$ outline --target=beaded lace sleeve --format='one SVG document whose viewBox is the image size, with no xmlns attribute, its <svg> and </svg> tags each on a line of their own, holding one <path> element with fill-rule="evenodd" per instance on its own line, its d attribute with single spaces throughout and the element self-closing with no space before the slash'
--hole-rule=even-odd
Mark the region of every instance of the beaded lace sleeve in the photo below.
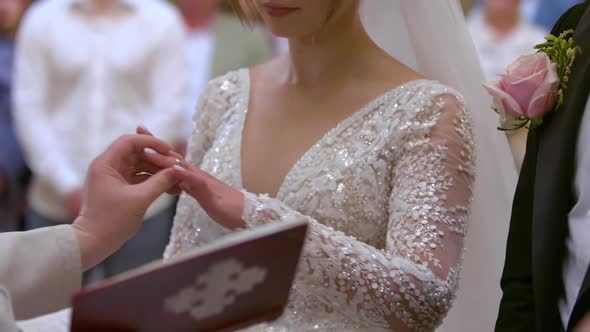
<svg viewBox="0 0 590 332">
<path fill-rule="evenodd" d="M 470 120 L 467 112 L 457 97 L 448 94 L 435 97 L 429 105 L 417 113 L 412 125 L 403 129 L 403 139 L 399 142 L 397 162 L 393 165 L 392 190 L 389 199 L 389 217 L 385 250 L 380 250 L 320 223 L 291 209 L 281 202 L 268 196 L 245 193 L 246 205 L 243 218 L 249 228 L 265 223 L 304 218 L 310 223 L 310 230 L 303 254 L 298 276 L 318 298 L 336 309 L 371 322 L 377 327 L 398 331 L 432 331 L 440 324 L 450 307 L 457 287 L 474 178 L 474 151 Z"/>
<path fill-rule="evenodd" d="M 202 94 L 197 105 L 195 113 L 193 117 L 193 128 L 191 137 L 188 148 L 187 161 L 194 165 L 200 165 L 205 155 L 212 145 L 215 138 L 216 131 L 224 115 L 230 107 L 233 98 L 236 98 L 236 87 L 239 83 L 235 77 L 235 73 L 229 73 L 230 74 L 214 79 L 209 82 Z"/>
</svg>

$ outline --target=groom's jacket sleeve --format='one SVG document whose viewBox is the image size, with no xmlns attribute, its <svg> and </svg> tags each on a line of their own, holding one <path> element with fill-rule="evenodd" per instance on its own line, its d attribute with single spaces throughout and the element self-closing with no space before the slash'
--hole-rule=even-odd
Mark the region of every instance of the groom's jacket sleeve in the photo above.
<svg viewBox="0 0 590 332">
<path fill-rule="evenodd" d="M 527 145 L 527 150 L 523 164 L 513 204 L 509 235 L 508 238 L 506 259 L 501 284 L 503 295 L 500 306 L 498 319 L 496 325 L 496 331 L 535 331 L 535 316 L 532 280 L 532 223 L 533 199 L 537 153 L 537 139 L 535 131 L 531 131 L 528 136 Z"/>
<path fill-rule="evenodd" d="M 72 292 L 80 288 L 82 271 L 79 246 L 77 238 L 71 225 L 61 225 L 23 232 L 0 233 L 0 288 L 4 288 L 11 294 L 15 317 L 19 320 L 28 319 L 53 312 L 69 306 Z M 0 303 L 0 317 L 6 307 Z M 0 293 L 0 301 L 7 298 Z M 6 322 L 6 316 L 2 316 L 0 320 Z"/>
<path fill-rule="evenodd" d="M 537 154 L 539 138 L 536 130 L 531 130 L 528 137 L 527 148 L 513 204 L 510 228 L 508 239 L 506 259 L 501 284 L 503 295 L 500 306 L 498 319 L 496 325 L 496 332 L 536 331 L 535 320 L 535 309 L 532 268 L 532 229 L 534 198 L 534 190 L 537 160 Z M 562 16 L 556 24 L 551 33 L 556 36 L 567 30 L 575 29 L 586 7 L 580 4 L 573 7 Z"/>
</svg>

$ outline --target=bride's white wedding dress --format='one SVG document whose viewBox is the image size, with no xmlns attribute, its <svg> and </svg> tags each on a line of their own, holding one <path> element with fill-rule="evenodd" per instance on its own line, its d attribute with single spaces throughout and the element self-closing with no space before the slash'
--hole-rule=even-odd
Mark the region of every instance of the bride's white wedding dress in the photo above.
<svg viewBox="0 0 590 332">
<path fill-rule="evenodd" d="M 284 179 L 276 199 L 247 193 L 244 219 L 249 227 L 296 218 L 306 218 L 311 225 L 287 311 L 277 322 L 252 327 L 256 331 L 328 331 L 395 330 L 395 326 L 407 326 L 418 331 L 430 331 L 440 324 L 451 304 L 457 287 L 474 175 L 474 150 L 470 119 L 460 96 L 453 90 L 435 81 L 417 80 L 396 88 L 377 98 L 337 125 L 299 159 Z M 203 95 L 195 117 L 195 128 L 189 145 L 188 160 L 226 183 L 241 189 L 241 140 L 249 99 L 249 70 L 241 70 L 212 81 Z M 164 256 L 170 257 L 220 238 L 231 232 L 210 219 L 194 199 L 184 194 L 180 200 L 170 243 Z"/>
</svg>

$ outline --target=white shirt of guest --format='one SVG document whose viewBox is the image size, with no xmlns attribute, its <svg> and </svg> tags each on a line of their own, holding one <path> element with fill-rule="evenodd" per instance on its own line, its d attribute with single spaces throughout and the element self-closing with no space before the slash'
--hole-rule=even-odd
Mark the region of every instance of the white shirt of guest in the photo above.
<svg viewBox="0 0 590 332">
<path fill-rule="evenodd" d="M 539 8 L 539 0 L 522 0 L 520 6 L 523 19 L 527 21 L 528 22 L 530 22 L 534 21 L 534 20 Z"/>
<path fill-rule="evenodd" d="M 190 28 L 187 33 L 186 45 L 185 49 L 188 65 L 189 63 L 189 97 L 190 103 L 185 112 L 186 124 L 184 131 L 184 136 L 189 137 L 192 130 L 192 120 L 196 107 L 197 102 L 211 77 L 211 67 L 213 64 L 213 59 L 215 47 L 215 43 L 214 32 L 209 29 L 190 30 Z"/>
<path fill-rule="evenodd" d="M 577 147 L 576 166 L 575 189 L 578 201 L 569 214 L 569 237 L 567 241 L 567 254 L 563 272 L 563 277 L 565 289 L 565 297 L 560 302 L 560 310 L 562 321 L 566 328 L 577 299 L 587 271 L 590 264 L 590 143 L 590 109 L 590 99 L 587 103 L 580 130 Z"/>
<path fill-rule="evenodd" d="M 486 22 L 482 12 L 476 10 L 468 19 L 468 26 L 472 37 L 487 81 L 493 81 L 498 80 L 500 75 L 504 72 L 507 66 L 522 55 L 535 53 L 534 46 L 544 41 L 545 31 L 522 20 L 509 37 L 500 40 L 494 31 Z"/>
<path fill-rule="evenodd" d="M 62 200 L 65 195 L 82 186 L 88 164 L 120 135 L 134 132 L 137 125 L 144 124 L 159 137 L 170 142 L 180 139 L 184 108 L 186 107 L 186 63 L 182 50 L 184 46 L 184 28 L 180 17 L 170 4 L 159 0 L 121 0 L 108 15 L 95 14 L 88 0 L 49 0 L 36 3 L 27 13 L 17 39 L 14 97 L 17 130 L 34 176 L 31 192 L 31 205 L 36 211 L 46 217 L 61 220 L 69 217 Z"/>
</svg>

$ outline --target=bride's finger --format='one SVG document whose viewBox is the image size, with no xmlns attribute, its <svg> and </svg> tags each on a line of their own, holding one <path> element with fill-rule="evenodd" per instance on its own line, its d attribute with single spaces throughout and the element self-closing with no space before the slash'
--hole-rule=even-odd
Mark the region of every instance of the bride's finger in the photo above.
<svg viewBox="0 0 590 332">
<path fill-rule="evenodd" d="M 176 165 L 181 166 L 181 167 L 190 171 L 193 171 L 195 168 L 191 166 L 188 162 L 181 158 L 173 157 L 166 155 L 147 153 L 145 155 L 145 159 L 149 162 L 161 168 L 167 168 L 172 167 Z"/>
<path fill-rule="evenodd" d="M 207 182 L 218 182 L 216 178 L 196 167 L 194 167 L 187 162 L 181 159 L 159 154 L 146 153 L 145 158 L 150 162 L 159 167 L 164 168 L 174 167 L 176 171 L 172 174 L 178 174 L 177 180 L 181 180 L 180 188 L 191 193 L 197 193 L 207 188 Z M 187 173 L 182 175 L 181 173 Z"/>
<path fill-rule="evenodd" d="M 192 196 L 195 197 L 195 195 L 201 194 L 208 189 L 208 185 L 209 179 L 208 174 L 204 172 L 197 168 L 194 168 L 190 171 L 178 165 L 176 165 L 172 174 L 179 182 L 179 187 L 185 191 Z"/>
<path fill-rule="evenodd" d="M 145 158 L 150 162 L 159 167 L 164 168 L 175 167 L 173 174 L 178 175 L 177 179 L 181 181 L 179 187 L 196 198 L 197 195 L 207 189 L 207 182 L 217 181 L 217 179 L 196 167 L 194 167 L 182 159 L 171 157 L 166 155 L 146 153 Z"/>
<path fill-rule="evenodd" d="M 184 156 L 183 156 L 180 154 L 176 152 L 171 150 L 168 155 L 175 158 L 182 160 L 184 160 Z"/>
<path fill-rule="evenodd" d="M 182 163 L 182 160 L 178 158 L 172 157 L 167 155 L 155 154 L 149 152 L 145 154 L 144 158 L 149 162 L 161 168 L 167 168 Z"/>
<path fill-rule="evenodd" d="M 143 174 L 137 174 L 131 177 L 130 182 L 133 186 L 134 185 L 140 184 L 150 179 L 153 175 L 157 173 L 156 171 L 155 173 L 151 174 L 141 173 Z M 170 195 L 177 196 L 182 192 L 182 189 L 176 185 L 166 192 L 166 193 Z"/>
</svg>

